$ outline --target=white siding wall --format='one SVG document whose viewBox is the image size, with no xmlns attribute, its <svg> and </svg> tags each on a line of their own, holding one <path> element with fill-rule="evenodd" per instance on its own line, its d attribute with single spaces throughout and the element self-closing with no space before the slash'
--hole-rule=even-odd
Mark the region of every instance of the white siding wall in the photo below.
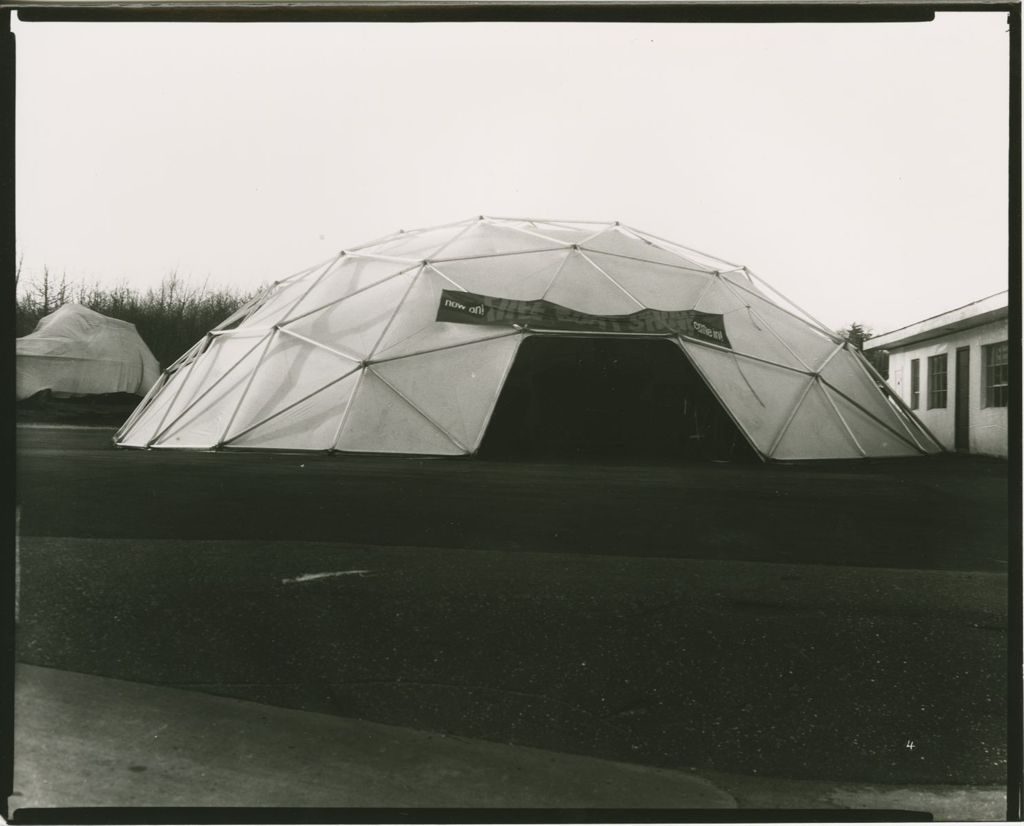
<svg viewBox="0 0 1024 826">
<path fill-rule="evenodd" d="M 915 413 L 947 450 L 954 450 L 954 411 L 956 387 L 956 350 L 961 347 L 970 346 L 969 387 L 969 452 L 1007 457 L 1007 407 L 984 408 L 982 346 L 1008 340 L 1008 324 L 1005 319 L 953 334 L 907 346 L 889 350 L 889 384 L 906 403 L 910 404 L 911 359 L 920 359 L 919 406 Z M 947 404 L 945 408 L 928 410 L 927 406 L 928 390 L 928 357 L 947 353 Z"/>
</svg>

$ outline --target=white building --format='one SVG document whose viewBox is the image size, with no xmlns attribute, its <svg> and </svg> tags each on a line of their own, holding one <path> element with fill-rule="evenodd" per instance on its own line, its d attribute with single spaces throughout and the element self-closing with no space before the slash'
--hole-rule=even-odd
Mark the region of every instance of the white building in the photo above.
<svg viewBox="0 0 1024 826">
<path fill-rule="evenodd" d="M 890 385 L 941 443 L 949 450 L 1007 457 L 1007 408 L 1009 391 L 1007 291 L 1003 291 L 967 305 L 870 339 L 865 346 L 866 353 L 888 351 L 888 380 Z"/>
</svg>

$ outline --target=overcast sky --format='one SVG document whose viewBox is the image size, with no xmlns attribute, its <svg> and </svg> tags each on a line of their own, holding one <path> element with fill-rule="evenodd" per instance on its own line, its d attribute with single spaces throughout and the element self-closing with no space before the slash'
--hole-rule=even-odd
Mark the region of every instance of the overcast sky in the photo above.
<svg viewBox="0 0 1024 826">
<path fill-rule="evenodd" d="M 940 14 L 933 23 L 813 25 L 611 24 L 17 24 L 17 240 L 27 278 L 47 267 L 70 278 L 153 286 L 171 270 L 214 285 L 252 287 L 290 274 L 342 250 L 393 231 L 487 215 L 618 220 L 749 267 L 829 326 L 863 322 L 880 333 L 1006 289 L 1008 36 L 1005 13 Z"/>
</svg>

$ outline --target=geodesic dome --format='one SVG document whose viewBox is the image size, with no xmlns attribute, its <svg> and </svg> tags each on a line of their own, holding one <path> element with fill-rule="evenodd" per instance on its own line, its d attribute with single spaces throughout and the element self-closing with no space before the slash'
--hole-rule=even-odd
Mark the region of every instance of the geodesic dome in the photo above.
<svg viewBox="0 0 1024 826">
<path fill-rule="evenodd" d="M 417 454 L 473 454 L 478 449 L 520 343 L 528 336 L 594 336 L 667 338 L 678 346 L 758 455 L 766 459 L 807 459 L 914 455 L 942 450 L 852 346 L 780 296 L 748 270 L 618 223 L 479 218 L 438 227 L 394 233 L 275 283 L 208 334 L 168 369 L 114 439 L 121 447 L 306 450 Z"/>
</svg>

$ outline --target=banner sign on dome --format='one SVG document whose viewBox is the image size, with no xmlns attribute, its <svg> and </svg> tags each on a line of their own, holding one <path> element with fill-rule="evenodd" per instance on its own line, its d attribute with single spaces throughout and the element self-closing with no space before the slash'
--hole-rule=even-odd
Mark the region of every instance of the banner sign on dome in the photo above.
<svg viewBox="0 0 1024 826">
<path fill-rule="evenodd" d="M 595 315 L 571 309 L 543 299 L 526 301 L 502 298 L 443 289 L 436 317 L 437 321 L 467 324 L 490 325 L 507 325 L 516 324 L 546 330 L 585 331 L 612 333 L 655 334 L 677 333 L 725 347 L 731 347 L 725 329 L 723 316 L 691 310 L 678 310 L 670 311 L 645 308 L 633 313 L 621 315 Z"/>
</svg>

